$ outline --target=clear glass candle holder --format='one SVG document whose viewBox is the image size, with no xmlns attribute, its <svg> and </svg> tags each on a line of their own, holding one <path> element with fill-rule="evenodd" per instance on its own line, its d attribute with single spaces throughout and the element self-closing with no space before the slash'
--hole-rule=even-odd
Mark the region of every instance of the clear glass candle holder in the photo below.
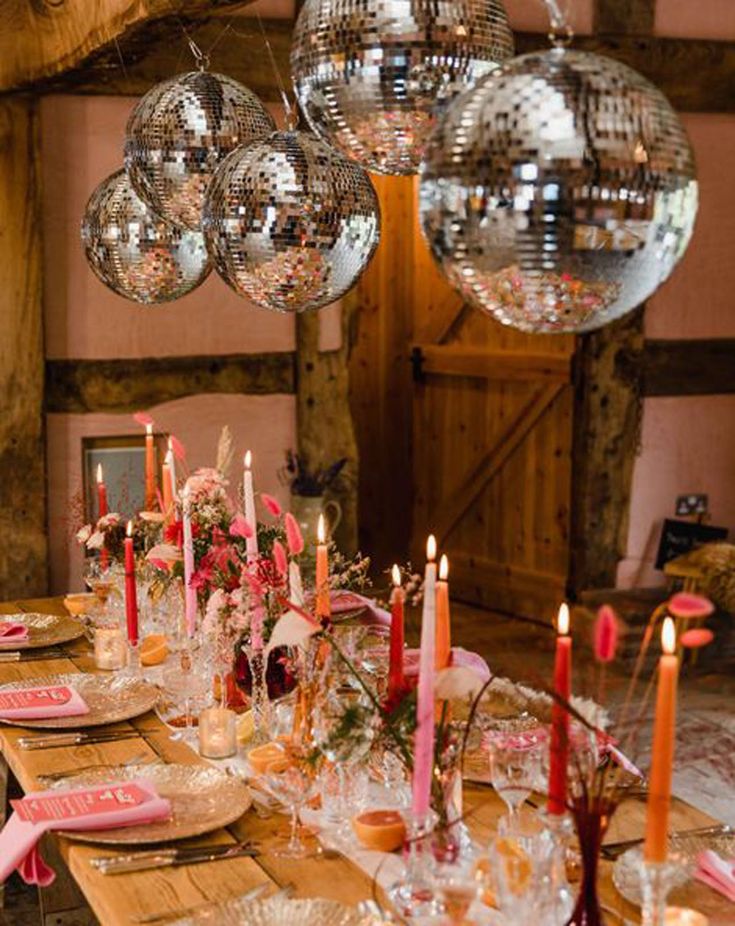
<svg viewBox="0 0 735 926">
<path fill-rule="evenodd" d="M 644 859 L 641 868 L 642 903 L 641 910 L 641 915 L 642 926 L 665 926 L 665 922 L 668 894 L 681 880 L 683 865 L 682 859 L 672 853 L 662 862 L 649 861 Z"/>
<path fill-rule="evenodd" d="M 113 671 L 123 669 L 128 663 L 128 647 L 126 637 L 119 625 L 115 624 L 96 626 L 93 633 L 94 658 L 96 668 Z"/>
<path fill-rule="evenodd" d="M 198 730 L 199 752 L 201 756 L 208 758 L 226 758 L 236 755 L 238 746 L 237 742 L 236 713 L 228 708 L 218 707 L 205 708 L 200 714 L 198 721 Z"/>
</svg>

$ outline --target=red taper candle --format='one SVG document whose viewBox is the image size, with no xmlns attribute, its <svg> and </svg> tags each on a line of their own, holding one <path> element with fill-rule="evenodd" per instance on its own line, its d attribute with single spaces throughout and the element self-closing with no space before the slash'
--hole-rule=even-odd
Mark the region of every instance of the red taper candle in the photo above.
<svg viewBox="0 0 735 926">
<path fill-rule="evenodd" d="M 96 476 L 98 504 L 98 519 L 103 517 L 108 514 L 108 502 L 106 486 L 104 482 L 102 466 L 100 462 L 97 467 Z"/>
<path fill-rule="evenodd" d="M 132 532 L 132 522 L 128 522 L 127 529 L 127 535 L 124 542 L 125 581 L 125 598 L 128 640 L 132 645 L 136 645 L 138 641 L 138 615 L 134 552 Z"/>
<path fill-rule="evenodd" d="M 566 809 L 567 777 L 569 742 L 569 713 L 564 705 L 568 704 L 571 694 L 572 641 L 569 632 L 570 619 L 568 606 L 564 603 L 560 607 L 558 615 L 553 687 L 556 696 L 552 708 L 548 812 L 554 814 L 563 814 Z"/>
<path fill-rule="evenodd" d="M 395 563 L 392 568 L 392 577 L 393 587 L 390 600 L 391 610 L 390 645 L 389 657 L 388 696 L 389 700 L 400 694 L 404 687 L 403 657 L 404 653 L 404 623 L 405 619 L 404 610 L 405 594 L 401 586 L 401 574 L 399 568 Z"/>
</svg>

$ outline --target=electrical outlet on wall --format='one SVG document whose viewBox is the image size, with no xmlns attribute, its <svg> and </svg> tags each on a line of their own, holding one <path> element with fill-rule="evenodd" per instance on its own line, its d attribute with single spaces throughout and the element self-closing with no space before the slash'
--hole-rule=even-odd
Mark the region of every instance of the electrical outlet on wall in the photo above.
<svg viewBox="0 0 735 926">
<path fill-rule="evenodd" d="M 708 510 L 708 494 L 688 494 L 678 496 L 676 502 L 676 507 L 675 512 L 677 516 L 688 516 L 693 515 L 706 514 Z"/>
</svg>

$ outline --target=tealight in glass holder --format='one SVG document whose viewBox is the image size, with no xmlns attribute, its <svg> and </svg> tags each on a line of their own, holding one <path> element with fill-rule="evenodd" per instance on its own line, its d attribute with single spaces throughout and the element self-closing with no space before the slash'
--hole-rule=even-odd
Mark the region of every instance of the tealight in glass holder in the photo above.
<svg viewBox="0 0 735 926">
<path fill-rule="evenodd" d="M 93 634 L 94 659 L 96 668 L 103 670 L 116 671 L 125 668 L 128 662 L 128 646 L 126 638 L 119 624 L 115 623 L 99 624 L 94 627 Z"/>
<path fill-rule="evenodd" d="M 204 709 L 200 714 L 198 721 L 198 732 L 199 752 L 202 757 L 217 759 L 226 758 L 236 755 L 238 746 L 237 740 L 236 715 L 234 711 L 223 707 L 213 707 Z"/>
</svg>

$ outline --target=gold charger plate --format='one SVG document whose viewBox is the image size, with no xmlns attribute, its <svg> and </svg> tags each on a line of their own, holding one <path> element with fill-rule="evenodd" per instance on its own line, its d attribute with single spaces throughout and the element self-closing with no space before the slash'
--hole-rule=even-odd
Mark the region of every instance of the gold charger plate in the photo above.
<svg viewBox="0 0 735 926">
<path fill-rule="evenodd" d="M 28 628 L 28 639 L 23 642 L 8 640 L 4 641 L 0 637 L 0 652 L 7 650 L 20 650 L 33 649 L 54 646 L 75 640 L 84 634 L 84 627 L 80 622 L 67 616 L 32 612 L 25 613 L 19 612 L 14 614 L 0 615 L 0 622 L 23 622 Z"/>
<path fill-rule="evenodd" d="M 94 831 L 62 832 L 68 838 L 79 841 L 111 845 L 124 845 L 166 842 L 202 835 L 233 823 L 249 809 L 252 803 L 252 797 L 242 780 L 212 766 L 162 764 L 152 765 L 111 767 L 74 775 L 54 784 L 54 791 L 128 780 L 145 779 L 154 785 L 160 797 L 167 798 L 171 803 L 171 818 L 141 825 Z"/>
<path fill-rule="evenodd" d="M 359 913 L 356 909 L 331 900 L 319 899 L 291 900 L 280 896 L 262 901 L 250 901 L 235 899 L 208 908 L 187 918 L 176 920 L 173 926 L 195 926 L 206 923 L 212 923 L 218 926 L 255 926 L 369 926 L 378 925 L 373 917 Z"/>
<path fill-rule="evenodd" d="M 4 691 L 55 685 L 74 686 L 89 707 L 89 713 L 83 715 L 32 720 L 1 720 L 2 723 L 30 728 L 73 730 L 113 723 L 134 718 L 152 710 L 158 698 L 158 689 L 146 679 L 121 676 L 94 675 L 82 673 L 68 673 L 51 675 L 0 685 L 0 692 Z"/>
</svg>

